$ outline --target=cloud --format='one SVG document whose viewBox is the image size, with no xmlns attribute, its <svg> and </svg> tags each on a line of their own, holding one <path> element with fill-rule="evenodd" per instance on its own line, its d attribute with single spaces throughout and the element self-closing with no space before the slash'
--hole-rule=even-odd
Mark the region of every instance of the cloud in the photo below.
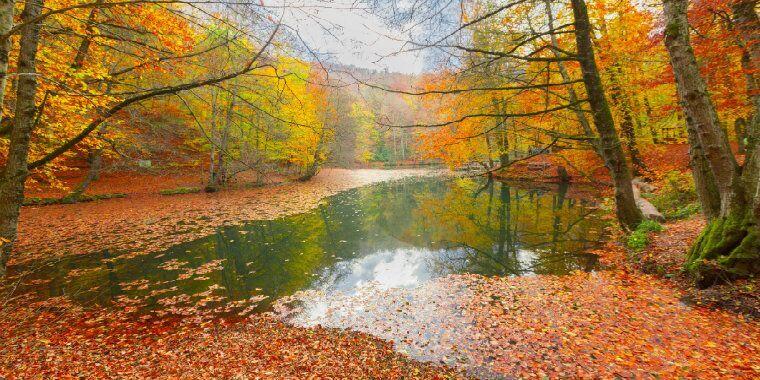
<svg viewBox="0 0 760 380">
<path fill-rule="evenodd" d="M 377 16 L 357 7 L 354 1 L 346 0 L 323 1 L 319 0 L 286 0 L 278 3 L 287 7 L 283 15 L 284 22 L 297 31 L 300 36 L 319 57 L 334 63 L 357 66 L 362 68 L 414 74 L 422 71 L 424 67 L 424 56 L 418 53 L 400 52 L 406 40 L 398 30 L 391 29 Z M 274 6 L 274 2 L 268 2 L 267 5 Z"/>
</svg>

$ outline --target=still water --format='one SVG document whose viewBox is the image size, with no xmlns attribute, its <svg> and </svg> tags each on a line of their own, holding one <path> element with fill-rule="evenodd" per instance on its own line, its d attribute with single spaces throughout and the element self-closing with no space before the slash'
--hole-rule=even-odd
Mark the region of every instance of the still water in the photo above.
<svg viewBox="0 0 760 380">
<path fill-rule="evenodd" d="M 212 235 L 171 247 L 162 252 L 140 255 L 108 251 L 59 259 L 35 268 L 29 277 L 36 291 L 45 297 L 66 296 L 82 304 L 128 304 L 152 312 L 192 313 L 200 307 L 213 308 L 215 312 L 245 313 L 270 310 L 274 301 L 301 291 L 318 290 L 322 293 L 352 294 L 368 284 L 384 289 L 417 287 L 435 278 L 457 273 L 508 276 L 544 274 L 563 274 L 577 270 L 591 271 L 597 267 L 596 256 L 584 252 L 600 240 L 605 225 L 591 202 L 567 196 L 568 187 L 529 188 L 478 179 L 423 178 L 385 183 L 347 191 L 325 199 L 318 208 L 305 213 L 276 219 L 220 228 Z"/>
</svg>

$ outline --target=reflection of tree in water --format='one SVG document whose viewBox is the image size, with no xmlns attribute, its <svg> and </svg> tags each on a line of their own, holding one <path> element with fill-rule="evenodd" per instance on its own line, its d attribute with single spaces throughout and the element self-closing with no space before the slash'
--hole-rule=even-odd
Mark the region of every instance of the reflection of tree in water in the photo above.
<svg viewBox="0 0 760 380">
<path fill-rule="evenodd" d="M 472 192 L 477 183 L 470 181 L 458 181 L 459 186 L 453 186 L 443 199 L 422 204 L 420 219 L 438 218 L 438 236 L 447 249 L 435 264 L 449 271 L 487 274 L 516 275 L 527 273 L 566 273 L 575 269 L 590 270 L 596 265 L 595 256 L 582 253 L 597 241 L 601 232 L 600 224 L 587 217 L 594 212 L 586 207 L 578 207 L 573 199 L 566 198 L 567 186 L 561 187 L 555 193 L 536 189 L 525 190 L 511 187 L 507 184 L 489 181 Z"/>
</svg>

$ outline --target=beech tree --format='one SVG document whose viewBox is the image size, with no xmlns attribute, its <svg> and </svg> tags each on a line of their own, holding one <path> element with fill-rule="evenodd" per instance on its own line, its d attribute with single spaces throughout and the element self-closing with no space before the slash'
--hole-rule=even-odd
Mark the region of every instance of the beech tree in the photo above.
<svg viewBox="0 0 760 380">
<path fill-rule="evenodd" d="M 685 114 L 692 152 L 693 173 L 702 203 L 709 219 L 707 226 L 690 250 L 686 268 L 697 275 L 700 286 L 709 286 L 725 275 L 747 275 L 760 272 L 760 170 L 760 132 L 756 116 L 747 127 L 748 142 L 744 164 L 739 165 L 731 149 L 706 85 L 700 73 L 696 58 L 690 43 L 690 31 L 687 16 L 688 0 L 664 0 L 665 40 L 676 82 L 681 105 Z M 736 1 L 733 6 L 734 18 L 751 57 L 752 70 L 748 75 L 752 76 L 749 86 L 756 91 L 760 59 L 760 25 L 755 9 L 756 1 Z M 754 90 L 749 92 L 757 116 L 759 94 Z"/>
</svg>

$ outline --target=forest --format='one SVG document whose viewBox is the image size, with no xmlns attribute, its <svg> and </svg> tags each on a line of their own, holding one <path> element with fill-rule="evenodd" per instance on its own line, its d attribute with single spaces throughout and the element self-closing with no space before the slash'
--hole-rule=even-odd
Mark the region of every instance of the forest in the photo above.
<svg viewBox="0 0 760 380">
<path fill-rule="evenodd" d="M 255 0 L 0 0 L 0 378 L 345 378 L 358 379 L 645 378 L 760 378 L 760 8 L 757 0 Z"/>
</svg>

